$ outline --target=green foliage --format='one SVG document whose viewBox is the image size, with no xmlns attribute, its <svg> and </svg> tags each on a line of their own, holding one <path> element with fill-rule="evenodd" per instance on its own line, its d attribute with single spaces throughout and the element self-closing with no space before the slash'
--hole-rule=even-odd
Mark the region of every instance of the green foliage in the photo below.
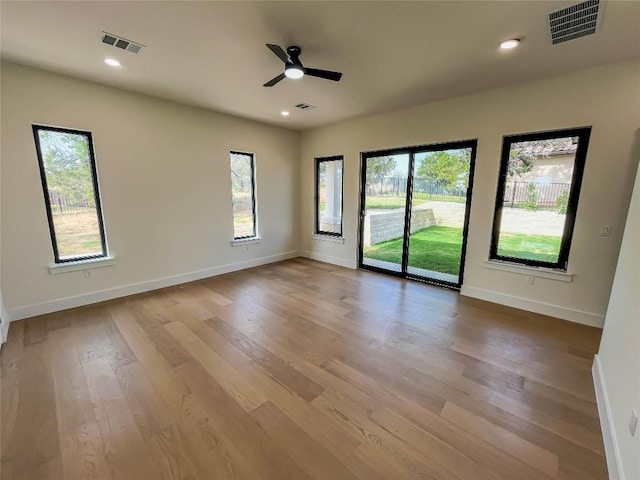
<svg viewBox="0 0 640 480">
<path fill-rule="evenodd" d="M 432 179 L 449 189 L 464 189 L 468 186 L 469 166 L 469 148 L 462 150 L 453 150 L 430 152 L 421 160 L 416 172 L 416 177 Z"/>
<path fill-rule="evenodd" d="M 326 187 L 327 167 L 327 162 L 320 162 L 319 165 L 318 172 L 320 189 L 322 190 Z"/>
<path fill-rule="evenodd" d="M 45 171 L 49 190 L 56 191 L 67 197 L 73 202 L 87 202 L 89 206 L 95 206 L 95 201 L 90 163 L 88 139 L 84 135 L 45 130 L 39 130 L 39 137 Z"/>
<path fill-rule="evenodd" d="M 250 155 L 242 154 L 231 154 L 231 160 L 230 164 L 232 184 L 232 190 L 234 193 L 243 192 L 250 194 L 251 190 L 252 174 L 252 161 Z"/>
<path fill-rule="evenodd" d="M 527 187 L 526 199 L 522 203 L 522 207 L 526 210 L 533 211 L 537 211 L 537 193 L 535 185 L 533 183 L 529 183 Z"/>
<path fill-rule="evenodd" d="M 555 210 L 557 213 L 564 214 L 566 213 L 568 205 L 568 200 L 569 194 L 568 190 L 564 190 L 556 199 L 555 204 Z"/>
<path fill-rule="evenodd" d="M 385 157 L 367 158 L 366 165 L 366 176 L 367 184 L 381 180 L 381 179 L 390 175 L 396 167 L 396 160 L 390 156 Z"/>
</svg>

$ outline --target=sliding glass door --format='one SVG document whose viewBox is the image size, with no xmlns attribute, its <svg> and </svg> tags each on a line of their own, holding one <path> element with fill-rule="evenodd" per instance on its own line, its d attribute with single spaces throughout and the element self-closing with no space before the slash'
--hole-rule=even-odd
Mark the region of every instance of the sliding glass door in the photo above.
<svg viewBox="0 0 640 480">
<path fill-rule="evenodd" d="M 363 225 L 364 232 L 362 261 L 363 265 L 395 272 L 403 272 L 403 242 L 407 204 L 407 189 L 409 174 L 410 154 L 404 153 L 395 155 L 390 154 L 365 158 L 364 188 L 366 192 L 363 204 L 364 208 Z"/>
<path fill-rule="evenodd" d="M 362 184 L 359 267 L 405 277 L 414 278 L 457 288 L 462 285 L 464 260 L 476 144 L 476 140 L 376 152 L 364 153 L 362 159 Z"/>
</svg>

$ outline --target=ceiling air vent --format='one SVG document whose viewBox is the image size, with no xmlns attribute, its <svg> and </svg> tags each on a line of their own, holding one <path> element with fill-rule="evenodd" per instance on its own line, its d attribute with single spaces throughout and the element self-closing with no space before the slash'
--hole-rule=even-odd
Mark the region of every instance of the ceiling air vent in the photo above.
<svg viewBox="0 0 640 480">
<path fill-rule="evenodd" d="M 316 108 L 315 106 L 305 103 L 298 103 L 300 104 L 296 104 L 295 107 L 302 110 L 312 109 Z"/>
<path fill-rule="evenodd" d="M 601 12 L 602 8 L 600 0 L 589 0 L 549 14 L 549 23 L 552 43 L 557 44 L 585 36 L 590 35 L 595 33 L 599 25 L 599 19 L 602 17 Z"/>
<path fill-rule="evenodd" d="M 144 45 L 134 42 L 107 32 L 103 32 L 102 42 L 124 50 L 134 53 L 138 53 L 144 46 Z"/>
</svg>

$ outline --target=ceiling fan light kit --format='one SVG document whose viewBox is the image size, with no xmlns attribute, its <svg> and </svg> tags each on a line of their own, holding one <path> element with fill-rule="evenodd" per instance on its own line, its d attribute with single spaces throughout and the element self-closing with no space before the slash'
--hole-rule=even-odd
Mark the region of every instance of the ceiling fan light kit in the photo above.
<svg viewBox="0 0 640 480">
<path fill-rule="evenodd" d="M 262 86 L 271 87 L 278 83 L 285 78 L 297 79 L 301 78 L 305 75 L 326 79 L 334 81 L 339 81 L 343 73 L 331 71 L 304 67 L 299 58 L 301 52 L 301 48 L 297 46 L 288 46 L 286 53 L 279 45 L 269 44 L 265 44 L 285 65 L 284 73 L 282 73 L 266 83 Z"/>
<path fill-rule="evenodd" d="M 300 68 L 294 65 L 290 65 L 285 68 L 285 76 L 289 78 L 296 79 L 302 78 L 303 74 L 304 76 L 304 71 Z"/>
</svg>

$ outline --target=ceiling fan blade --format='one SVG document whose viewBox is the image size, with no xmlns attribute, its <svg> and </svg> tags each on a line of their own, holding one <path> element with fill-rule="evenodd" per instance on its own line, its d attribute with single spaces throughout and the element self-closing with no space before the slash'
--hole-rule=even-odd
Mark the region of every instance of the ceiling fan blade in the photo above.
<svg viewBox="0 0 640 480">
<path fill-rule="evenodd" d="M 305 68 L 304 73 L 310 76 L 312 76 L 330 80 L 334 81 L 338 81 L 342 78 L 342 73 L 338 72 L 331 71 L 311 68 Z"/>
<path fill-rule="evenodd" d="M 265 87 L 271 87 L 273 86 L 285 78 L 286 78 L 286 75 L 283 73 L 274 78 L 263 85 Z"/>
<path fill-rule="evenodd" d="M 267 47 L 279 58 L 284 62 L 286 63 L 290 61 L 290 59 L 286 52 L 279 46 L 278 45 L 270 44 L 266 44 Z"/>
</svg>

